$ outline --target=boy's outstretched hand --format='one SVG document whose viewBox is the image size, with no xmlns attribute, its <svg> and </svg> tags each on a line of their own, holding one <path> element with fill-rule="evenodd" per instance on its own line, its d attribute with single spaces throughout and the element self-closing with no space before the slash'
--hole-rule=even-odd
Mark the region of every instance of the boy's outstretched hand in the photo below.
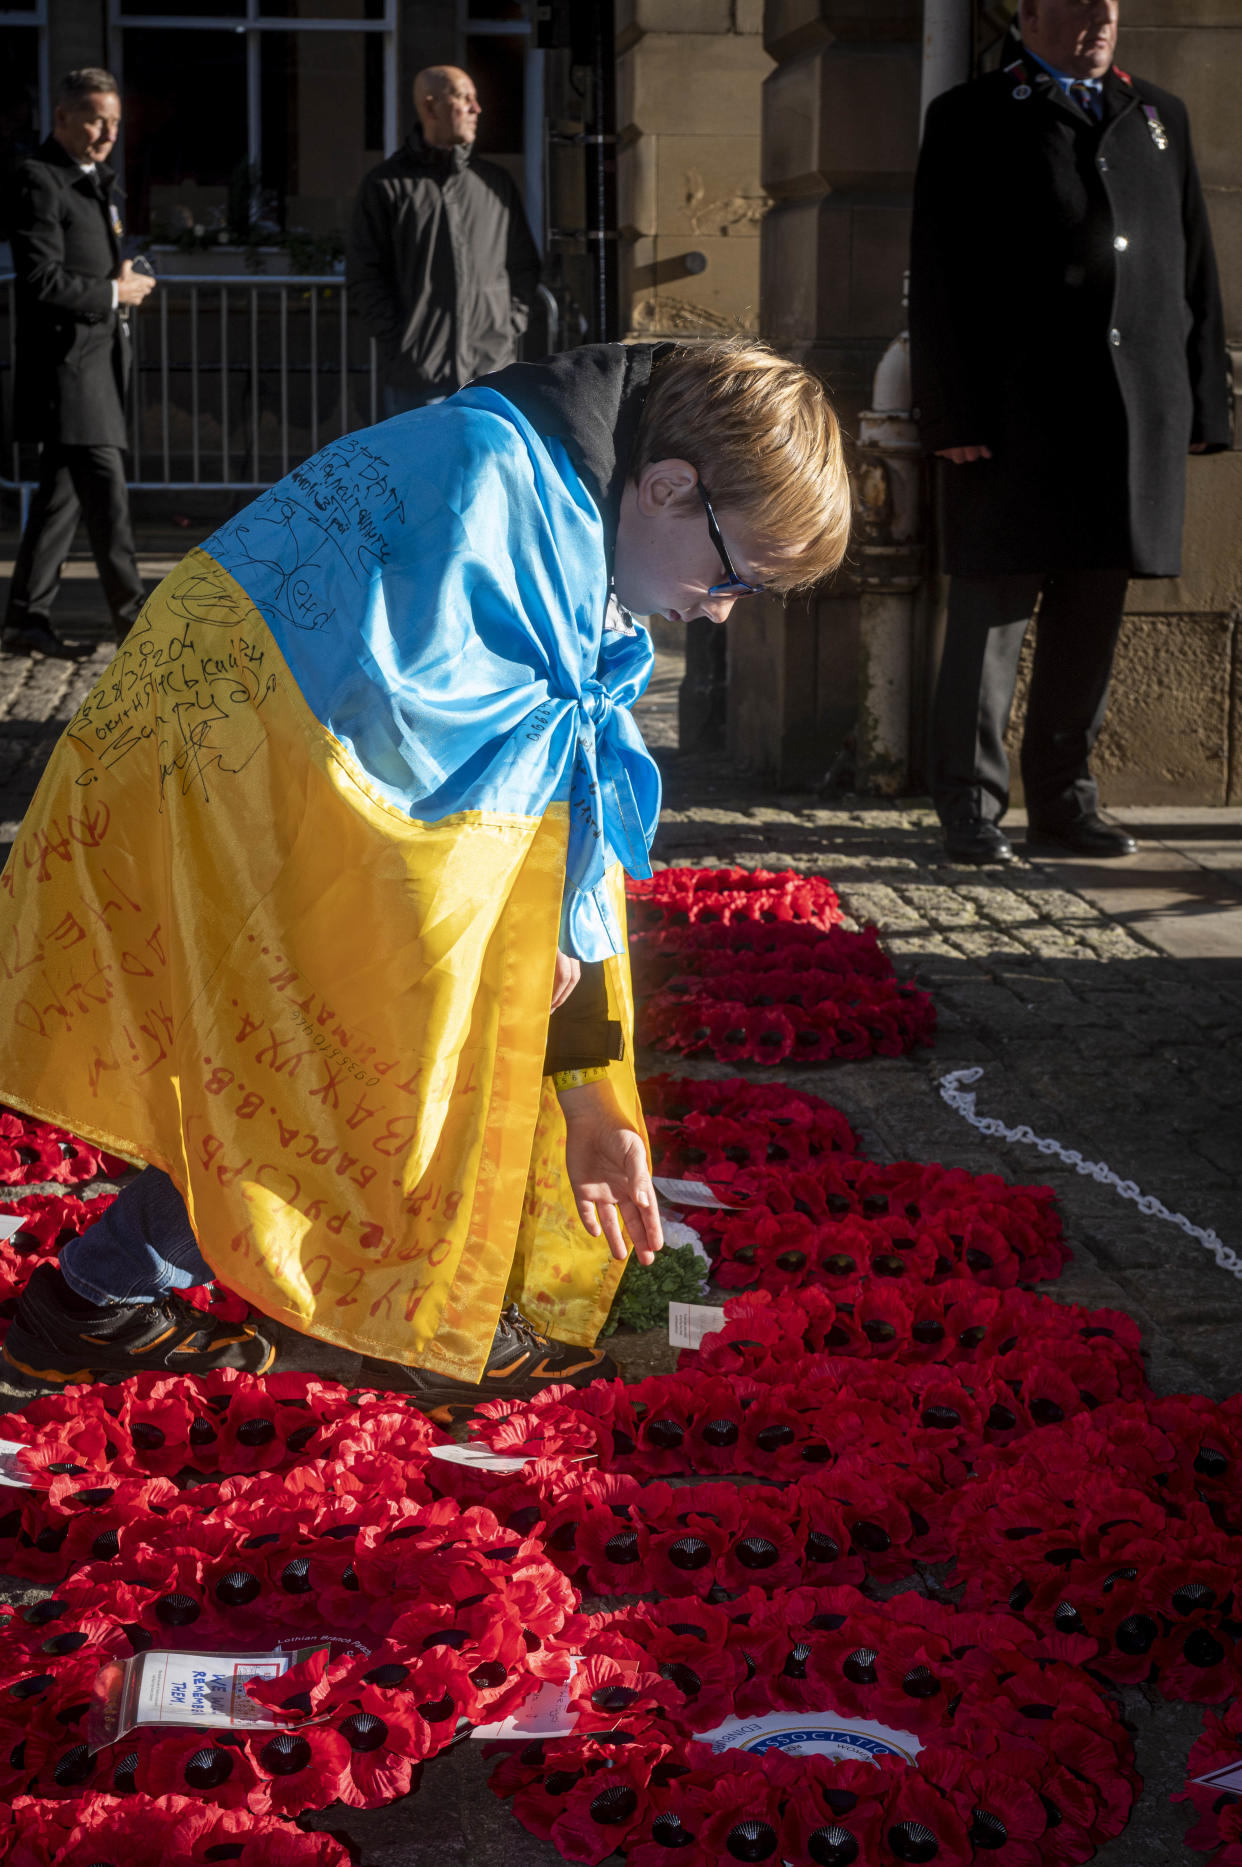
<svg viewBox="0 0 1242 1867">
<path fill-rule="evenodd" d="M 621 1110 L 610 1084 L 603 1080 L 560 1091 L 559 1098 L 566 1120 L 566 1168 L 582 1223 L 592 1237 L 604 1236 L 614 1258 L 624 1261 L 628 1254 L 621 1226 L 623 1221 L 641 1264 L 650 1264 L 664 1243 L 656 1196 L 649 1173 L 644 1141 Z"/>
</svg>

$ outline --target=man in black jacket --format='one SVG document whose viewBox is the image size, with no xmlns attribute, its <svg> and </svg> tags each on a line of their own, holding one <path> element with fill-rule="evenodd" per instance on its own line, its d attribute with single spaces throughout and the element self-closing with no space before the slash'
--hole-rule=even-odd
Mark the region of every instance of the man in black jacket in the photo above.
<svg viewBox="0 0 1242 1867">
<path fill-rule="evenodd" d="M 155 285 L 120 257 L 121 221 L 112 197 L 116 177 L 106 163 L 118 133 L 121 109 L 115 78 L 102 69 L 73 70 L 60 82 L 52 135 L 18 171 L 11 235 L 17 283 L 15 422 L 17 439 L 41 443 L 40 474 L 15 566 L 4 624 L 4 649 L 72 658 L 81 651 L 68 648 L 52 630 L 49 614 L 81 510 L 119 640 L 142 608 L 144 593 L 136 562 L 122 454 L 127 444 L 124 403 L 130 365 L 128 316 Z"/>
<path fill-rule="evenodd" d="M 347 278 L 352 304 L 377 342 L 384 376 L 384 411 L 389 416 L 442 399 L 473 378 L 513 362 L 538 279 L 539 260 L 516 189 L 506 170 L 472 155 L 480 108 L 471 78 L 458 68 L 446 66 L 426 69 L 415 80 L 414 99 L 420 122 L 401 149 L 365 177 L 355 204 L 349 238 Z"/>
<path fill-rule="evenodd" d="M 1228 447 L 1230 429 L 1223 319 L 1210 233 L 1182 102 L 1114 65 L 1118 0 L 1022 0 L 1020 46 L 1005 68 L 941 96 L 929 110 L 915 190 L 910 317 L 916 412 L 926 449 L 949 463 L 942 469 L 944 565 L 951 575 L 947 636 L 933 715 L 932 788 L 951 857 L 968 862 L 1008 861 L 1013 853 L 999 825 L 1009 800 L 1004 740 L 1024 632 L 1039 601 L 1038 635 L 1021 757 L 1031 847 L 1111 857 L 1134 853 L 1134 839 L 1101 819 L 1088 759 L 1102 722 L 1128 578 L 1179 574 L 1186 454 Z"/>
</svg>

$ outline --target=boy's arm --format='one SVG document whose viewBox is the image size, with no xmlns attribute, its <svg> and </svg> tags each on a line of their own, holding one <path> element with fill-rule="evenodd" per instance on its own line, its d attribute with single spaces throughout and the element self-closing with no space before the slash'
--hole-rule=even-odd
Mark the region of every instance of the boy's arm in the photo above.
<svg viewBox="0 0 1242 1867">
<path fill-rule="evenodd" d="M 566 1122 L 566 1167 L 581 1221 L 591 1237 L 605 1237 L 613 1257 L 624 1262 L 628 1254 L 622 1223 L 631 1236 L 639 1263 L 649 1265 L 664 1244 L 658 1206 L 649 1172 L 644 1140 L 625 1115 L 606 1076 L 599 1080 L 557 1091 Z"/>
<path fill-rule="evenodd" d="M 551 1013 L 543 1073 L 550 1075 L 569 1070 L 591 1069 L 624 1057 L 624 1040 L 620 1022 L 609 1019 L 603 962 L 582 962 L 579 980 L 562 1004 Z"/>
</svg>

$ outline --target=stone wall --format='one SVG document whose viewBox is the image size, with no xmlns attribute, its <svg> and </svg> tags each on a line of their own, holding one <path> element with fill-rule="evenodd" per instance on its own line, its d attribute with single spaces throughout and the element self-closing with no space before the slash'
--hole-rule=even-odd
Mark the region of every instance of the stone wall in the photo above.
<svg viewBox="0 0 1242 1867">
<path fill-rule="evenodd" d="M 711 336 L 758 329 L 759 281 L 759 228 L 768 202 L 759 180 L 761 86 L 771 63 L 761 42 L 762 0 L 617 0 L 616 17 L 618 64 L 618 216 L 620 224 L 621 326 L 629 337 Z"/>
<path fill-rule="evenodd" d="M 1190 460 L 1182 577 L 1131 582 L 1107 718 L 1093 762 L 1105 804 L 1218 804 L 1242 802 L 1242 550 L 1237 519 L 1242 509 L 1242 452 Z M 1032 644 L 1027 641 L 1008 741 L 1015 768 Z M 1015 782 L 1014 798 L 1021 799 L 1021 782 Z"/>
<path fill-rule="evenodd" d="M 1234 453 L 1190 461 L 1182 578 L 1131 584 L 1110 709 L 1098 756 L 1103 795 L 1114 802 L 1224 803 L 1242 801 L 1237 617 L 1242 609 L 1242 455 Z M 1126 0 L 1118 57 L 1122 67 L 1180 95 L 1187 104 L 1220 267 L 1228 343 L 1236 353 L 1242 345 L 1242 140 L 1238 132 L 1237 100 L 1242 84 L 1242 0 Z"/>
</svg>

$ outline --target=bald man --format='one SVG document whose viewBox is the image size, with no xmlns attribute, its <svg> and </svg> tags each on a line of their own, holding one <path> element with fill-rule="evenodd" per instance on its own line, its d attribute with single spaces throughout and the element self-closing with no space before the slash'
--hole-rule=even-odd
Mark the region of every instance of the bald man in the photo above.
<svg viewBox="0 0 1242 1867">
<path fill-rule="evenodd" d="M 383 374 L 385 415 L 390 416 L 443 399 L 472 379 L 513 362 L 538 279 L 538 256 L 515 185 L 505 170 L 473 155 L 480 107 L 472 79 L 460 68 L 437 65 L 417 74 L 413 93 L 418 122 L 403 147 L 365 177 L 356 200 L 350 230 L 347 265 L 350 302 L 376 340 Z"/>
</svg>

